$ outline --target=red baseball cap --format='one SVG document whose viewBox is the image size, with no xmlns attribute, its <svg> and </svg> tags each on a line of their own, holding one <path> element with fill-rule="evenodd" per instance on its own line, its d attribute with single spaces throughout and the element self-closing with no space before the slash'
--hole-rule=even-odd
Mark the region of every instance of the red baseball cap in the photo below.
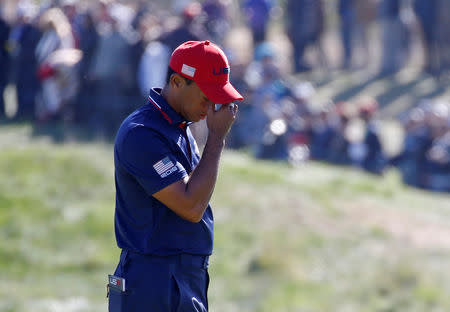
<svg viewBox="0 0 450 312">
<path fill-rule="evenodd" d="M 227 104 L 237 100 L 243 100 L 242 96 L 232 85 L 229 80 L 230 68 L 226 55 L 218 46 L 208 41 L 187 41 L 176 48 L 171 56 L 169 64 L 170 68 L 184 77 L 195 81 L 207 98 L 217 104 Z"/>
</svg>

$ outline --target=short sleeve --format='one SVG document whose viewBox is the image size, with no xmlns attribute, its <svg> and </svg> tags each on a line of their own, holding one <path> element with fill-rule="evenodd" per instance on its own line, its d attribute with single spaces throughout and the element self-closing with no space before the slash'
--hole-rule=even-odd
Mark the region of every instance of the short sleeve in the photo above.
<svg viewBox="0 0 450 312">
<path fill-rule="evenodd" d="M 153 194 L 177 181 L 181 180 L 188 175 L 185 168 L 179 162 L 173 150 L 171 150 L 169 142 L 157 132 L 151 129 L 143 127 L 136 127 L 129 130 L 120 145 L 116 146 L 117 160 L 124 169 L 136 179 L 149 195 Z"/>
</svg>

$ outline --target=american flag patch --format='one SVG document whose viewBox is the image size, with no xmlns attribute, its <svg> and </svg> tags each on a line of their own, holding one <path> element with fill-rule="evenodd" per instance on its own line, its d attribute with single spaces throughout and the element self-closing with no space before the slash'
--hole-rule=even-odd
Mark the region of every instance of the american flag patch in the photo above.
<svg viewBox="0 0 450 312">
<path fill-rule="evenodd" d="M 181 71 L 182 73 L 191 77 L 195 77 L 194 76 L 196 69 L 196 68 L 189 66 L 185 64 L 183 64 L 182 67 Z"/>
<path fill-rule="evenodd" d="M 152 166 L 161 177 L 165 177 L 172 173 L 177 169 L 173 162 L 167 157 L 166 157 L 161 160 L 157 162 Z"/>
</svg>

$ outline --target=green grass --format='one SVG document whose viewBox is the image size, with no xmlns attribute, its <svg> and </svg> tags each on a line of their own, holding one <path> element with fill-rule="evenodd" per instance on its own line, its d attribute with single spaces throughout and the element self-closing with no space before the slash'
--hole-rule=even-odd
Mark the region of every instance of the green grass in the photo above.
<svg viewBox="0 0 450 312">
<path fill-rule="evenodd" d="M 280 163 L 258 161 L 245 154 L 228 151 L 224 154 L 219 179 L 212 202 L 215 215 L 215 247 L 210 269 L 211 281 L 209 292 L 211 311 L 321 311 L 348 311 L 377 312 L 400 311 L 450 311 L 450 273 L 447 269 L 450 262 L 450 197 L 411 189 L 403 186 L 396 171 L 389 171 L 381 179 L 356 170 L 312 162 L 297 168 Z M 27 126 L 0 127 L 0 311 L 10 312 L 35 311 L 106 311 L 105 287 L 106 276 L 114 270 L 119 252 L 115 244 L 113 227 L 114 197 L 112 146 L 107 144 L 89 143 L 54 144 L 43 137 L 30 137 L 31 131 Z"/>
</svg>

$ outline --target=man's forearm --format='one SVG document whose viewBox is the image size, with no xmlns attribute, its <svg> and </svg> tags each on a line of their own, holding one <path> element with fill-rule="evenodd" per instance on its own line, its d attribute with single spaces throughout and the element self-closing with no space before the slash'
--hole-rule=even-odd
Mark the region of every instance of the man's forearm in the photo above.
<svg viewBox="0 0 450 312">
<path fill-rule="evenodd" d="M 222 138 L 209 135 L 200 162 L 192 173 L 186 186 L 187 195 L 194 201 L 193 213 L 201 218 L 208 205 L 210 199 L 212 195 L 218 175 L 220 156 L 225 144 Z"/>
</svg>

